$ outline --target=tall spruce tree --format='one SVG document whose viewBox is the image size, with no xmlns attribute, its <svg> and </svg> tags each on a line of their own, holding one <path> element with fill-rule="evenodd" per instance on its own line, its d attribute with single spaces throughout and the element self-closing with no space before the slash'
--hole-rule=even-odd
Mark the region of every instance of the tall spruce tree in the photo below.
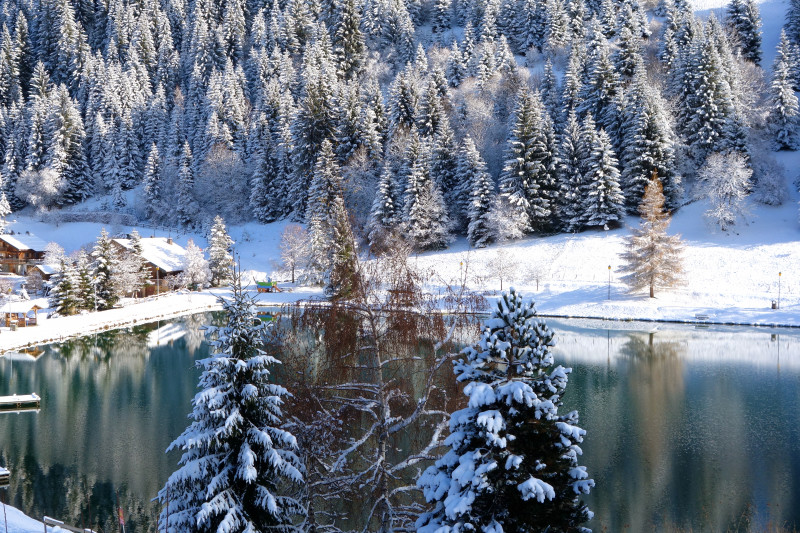
<svg viewBox="0 0 800 533">
<path fill-rule="evenodd" d="M 167 450 L 183 450 L 180 465 L 159 492 L 158 498 L 163 507 L 158 526 L 169 533 L 224 531 L 234 533 L 267 531 L 292 532 L 295 517 L 304 513 L 299 501 L 280 493 L 293 484 L 302 483 L 303 475 L 295 450 L 297 446 L 295 436 L 280 427 L 283 419 L 282 405 L 291 394 L 283 387 L 270 382 L 271 369 L 280 362 L 266 351 L 265 324 L 256 318 L 254 298 L 242 291 L 240 274 L 235 276 L 231 300 L 221 300 L 227 319 L 226 326 L 206 328 L 214 354 L 196 363 L 202 371 L 198 386 L 201 390 L 194 398 L 190 424 Z"/>
<path fill-rule="evenodd" d="M 97 305 L 97 310 L 103 310 L 112 308 L 119 301 L 119 296 L 114 280 L 114 275 L 119 259 L 116 248 L 106 230 L 102 228 L 101 232 L 97 239 L 92 251 L 91 255 L 93 259 L 93 275 L 95 279 L 95 285 Z"/>
<path fill-rule="evenodd" d="M 619 176 L 618 163 L 609 138 L 604 130 L 600 130 L 594 138 L 587 164 L 586 189 L 586 194 L 582 202 L 584 225 L 591 227 L 607 227 L 611 224 L 619 223 L 624 215 L 624 196 L 619 184 Z"/>
<path fill-rule="evenodd" d="M 770 101 L 771 105 L 770 124 L 773 131 L 775 146 L 778 150 L 788 149 L 793 150 L 798 148 L 800 139 L 800 110 L 797 97 L 794 90 L 791 69 L 790 44 L 785 32 L 782 31 L 777 53 L 773 65 L 773 73 L 770 88 Z"/>
<path fill-rule="evenodd" d="M 546 231 L 552 228 L 552 205 L 555 177 L 551 167 L 553 155 L 548 140 L 546 128 L 548 121 L 541 101 L 537 93 L 531 94 L 527 88 L 522 88 L 517 95 L 517 102 L 513 117 L 513 128 L 507 142 L 504 167 L 500 177 L 500 195 L 508 199 L 509 204 L 517 206 L 524 214 L 529 231 Z"/>
<path fill-rule="evenodd" d="M 467 234 L 470 245 L 477 248 L 485 247 L 493 241 L 495 232 L 492 226 L 491 210 L 495 202 L 496 195 L 494 182 L 486 169 L 486 165 L 476 147 L 472 138 L 468 136 L 464 140 L 459 156 L 458 167 L 458 173 L 467 189 L 465 196 L 466 204 L 463 208 L 468 222 Z"/>
<path fill-rule="evenodd" d="M 519 293 L 512 289 L 501 296 L 476 345 L 465 349 L 462 358 L 455 363 L 456 380 L 465 384 L 464 393 L 469 399 L 468 406 L 450 415 L 450 434 L 445 441 L 447 452 L 423 473 L 417 482 L 432 510 L 419 516 L 416 529 L 421 533 L 455 533 L 461 531 L 586 531 L 581 525 L 593 516 L 581 499 L 580 494 L 588 494 L 595 483 L 577 460 L 585 431 L 577 426 L 578 412 L 559 413 L 570 370 L 555 365 L 551 350 L 554 334 L 537 315 L 532 302 L 525 302 Z"/>
</svg>

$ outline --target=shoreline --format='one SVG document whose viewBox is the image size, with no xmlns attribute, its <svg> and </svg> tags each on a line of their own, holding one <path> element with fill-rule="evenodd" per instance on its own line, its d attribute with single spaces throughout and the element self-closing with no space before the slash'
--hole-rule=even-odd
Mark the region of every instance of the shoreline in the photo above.
<svg viewBox="0 0 800 533">
<path fill-rule="evenodd" d="M 39 325 L 22 328 L 12 332 L 7 328 L 0 328 L 0 358 L 9 352 L 71 339 L 104 331 L 120 329 L 161 320 L 168 320 L 197 313 L 222 310 L 219 298 L 229 293 L 228 289 L 208 289 L 200 292 L 178 292 L 136 301 L 128 301 L 124 307 L 93 313 L 48 319 L 40 318 Z M 736 315 L 747 310 L 738 308 L 734 314 L 732 309 L 700 309 L 684 306 L 671 305 L 668 311 L 641 308 L 642 315 L 634 317 L 629 312 L 622 312 L 614 306 L 601 305 L 604 312 L 598 312 L 597 302 L 570 303 L 558 302 L 558 293 L 545 296 L 543 305 L 537 305 L 538 315 L 543 318 L 596 320 L 600 321 L 656 323 L 693 325 L 697 327 L 726 326 L 761 328 L 781 328 L 800 329 L 800 319 L 795 312 L 780 311 L 780 316 L 761 319 L 757 316 L 761 310 L 749 309 L 748 318 L 737 319 Z M 318 288 L 300 288 L 290 292 L 256 296 L 257 305 L 277 306 L 321 295 Z M 497 294 L 486 297 L 488 313 L 496 298 Z M 618 304 L 632 305 L 636 300 L 617 300 Z M 536 300 L 545 295 L 530 295 Z M 693 318 L 680 318 L 690 314 Z"/>
</svg>

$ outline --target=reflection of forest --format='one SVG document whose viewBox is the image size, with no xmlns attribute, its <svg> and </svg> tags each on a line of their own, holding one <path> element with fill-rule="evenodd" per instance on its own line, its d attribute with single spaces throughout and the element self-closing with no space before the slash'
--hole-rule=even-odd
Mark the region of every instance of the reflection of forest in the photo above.
<svg viewBox="0 0 800 533">
<path fill-rule="evenodd" d="M 587 430 L 583 461 L 598 486 L 587 499 L 596 516 L 589 526 L 596 531 L 640 531 L 684 529 L 696 531 L 765 530 L 769 519 L 775 524 L 800 527 L 800 372 L 794 339 L 747 332 L 736 344 L 732 333 L 694 332 L 689 335 L 571 329 L 557 332 L 556 361 L 573 367 L 564 407 L 579 410 L 582 427 Z M 115 531 L 113 509 L 118 492 L 129 532 L 153 532 L 154 505 L 150 501 L 176 467 L 179 454 L 163 454 L 170 442 L 185 428 L 198 377 L 193 361 L 208 354 L 201 327 L 211 319 L 205 314 L 183 319 L 188 332 L 170 345 L 148 348 L 146 334 L 163 323 L 86 338 L 47 348 L 36 361 L 0 359 L 0 394 L 35 391 L 43 396 L 41 413 L 0 415 L 0 462 L 13 472 L 5 500 L 38 518 L 46 514 L 76 525 L 99 525 L 103 531 Z M 364 357 L 365 329 L 342 315 L 337 323 L 310 321 L 281 340 L 292 348 L 284 352 L 275 379 L 316 387 L 371 377 L 369 367 L 345 356 L 357 352 Z M 440 331 L 430 328 L 408 332 L 406 323 L 390 341 L 396 361 L 386 365 L 382 378 L 399 393 L 391 410 L 398 415 L 410 412 L 425 387 L 432 345 Z M 388 463 L 395 463 L 428 441 L 434 426 L 425 423 L 395 435 L 388 448 Z M 464 401 L 447 362 L 438 374 L 434 406 L 452 413 Z M 329 509 L 357 517 L 364 508 L 363 494 L 337 500 Z M 313 407 L 300 386 L 287 410 L 303 418 Z M 342 425 L 354 434 L 363 431 L 368 419 L 350 412 Z M 474 327 L 456 331 L 456 346 L 476 338 Z M 759 355 L 757 364 L 741 364 L 748 349 Z M 780 346 L 781 365 L 769 364 L 768 356 Z M 408 482 L 416 473 L 416 466 L 404 473 Z"/>
<path fill-rule="evenodd" d="M 584 459 L 598 486 L 588 500 L 597 517 L 591 525 L 595 530 L 623 531 L 677 530 L 690 531 L 765 530 L 768 524 L 800 525 L 800 495 L 797 487 L 800 471 L 797 417 L 800 397 L 796 372 L 780 374 L 776 369 L 714 361 L 696 361 L 686 354 L 696 350 L 692 339 L 682 338 L 677 342 L 663 333 L 627 333 L 625 343 L 615 342 L 609 332 L 607 344 L 610 351 L 605 364 L 579 365 L 568 386 L 567 404 L 580 410 L 582 426 L 587 430 Z M 702 344 L 708 346 L 713 339 L 703 338 Z"/>
<path fill-rule="evenodd" d="M 197 375 L 193 368 L 195 358 L 207 353 L 198 340 L 203 338 L 198 326 L 208 322 L 209 317 L 200 315 L 182 321 L 188 334 L 173 343 L 151 349 L 147 345 L 147 334 L 162 324 L 154 324 L 87 337 L 48 347 L 34 363 L 0 359 L 0 394 L 34 390 L 42 396 L 41 412 L 0 416 L 0 434 L 14 438 L 0 437 L 0 464 L 7 464 L 12 473 L 7 501 L 35 517 L 49 515 L 75 525 L 98 526 L 106 531 L 111 530 L 114 503 L 117 493 L 131 531 L 150 531 L 155 509 L 150 501 L 176 464 L 176 454 L 166 456 L 164 451 L 173 438 L 185 427 L 191 399 L 196 391 Z"/>
</svg>

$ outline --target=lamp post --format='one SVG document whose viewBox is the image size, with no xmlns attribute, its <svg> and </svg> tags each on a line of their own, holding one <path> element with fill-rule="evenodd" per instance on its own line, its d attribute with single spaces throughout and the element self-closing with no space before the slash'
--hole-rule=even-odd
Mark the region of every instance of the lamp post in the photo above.
<svg viewBox="0 0 800 533">
<path fill-rule="evenodd" d="M 610 291 L 611 273 L 611 265 L 608 265 L 608 300 L 610 300 Z"/>
<path fill-rule="evenodd" d="M 778 293 L 777 308 L 780 309 L 781 286 L 781 280 L 782 272 L 779 272 L 778 277 Z"/>
</svg>

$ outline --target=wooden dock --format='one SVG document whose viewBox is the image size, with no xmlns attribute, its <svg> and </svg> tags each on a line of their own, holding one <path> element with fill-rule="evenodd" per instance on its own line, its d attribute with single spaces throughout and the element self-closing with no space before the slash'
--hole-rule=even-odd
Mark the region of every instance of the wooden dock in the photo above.
<svg viewBox="0 0 800 533">
<path fill-rule="evenodd" d="M 18 411 L 39 409 L 41 398 L 35 393 L 27 395 L 22 395 L 0 396 L 0 411 Z"/>
</svg>

